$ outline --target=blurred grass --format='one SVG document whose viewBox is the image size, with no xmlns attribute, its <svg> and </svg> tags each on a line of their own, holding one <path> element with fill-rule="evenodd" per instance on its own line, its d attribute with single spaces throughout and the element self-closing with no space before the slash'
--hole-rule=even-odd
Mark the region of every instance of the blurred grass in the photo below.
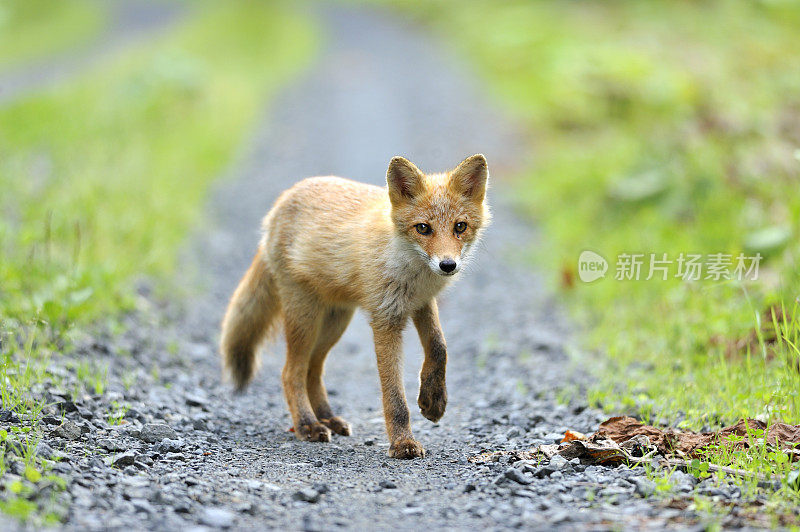
<svg viewBox="0 0 800 532">
<path fill-rule="evenodd" d="M 1 201 L 0 246 L 4 259 L 0 264 L 0 309 L 6 318 L 25 319 L 37 316 L 58 328 L 76 319 L 89 320 L 124 304 L 131 288 L 126 282 L 132 275 L 168 273 L 174 266 L 177 248 L 188 229 L 198 222 L 207 185 L 215 179 L 261 111 L 265 96 L 306 62 L 314 41 L 305 21 L 270 4 L 235 2 L 208 8 L 161 41 L 118 57 L 93 73 L 56 90 L 26 98 L 0 110 L 0 122 L 14 126 L 0 129 L 0 178 L 5 193 Z"/>
<path fill-rule="evenodd" d="M 0 72 L 4 69 L 28 61 L 35 60 L 49 54 L 57 53 L 85 43 L 98 34 L 108 16 L 108 6 L 103 3 L 80 0 L 61 1 L 45 0 L 0 0 Z"/>
<path fill-rule="evenodd" d="M 174 272 L 178 250 L 189 231 L 203 226 L 202 210 L 209 184 L 218 177 L 258 119 L 270 94 L 309 62 L 315 46 L 315 30 L 306 18 L 273 2 L 207 2 L 187 15 L 185 22 L 157 40 L 120 53 L 75 80 L 45 92 L 33 93 L 0 109 L 0 212 L 0 376 L 2 408 L 15 410 L 35 427 L 43 404 L 35 385 L 47 380 L 58 384 L 60 377 L 48 371 L 49 361 L 67 349 L 76 327 L 103 320 L 113 325 L 122 312 L 134 306 L 134 282 L 139 275 L 165 280 Z M 33 481 L 22 479 L 18 490 L 6 489 L 0 509 L 23 518 L 37 515 L 39 525 L 59 517 L 24 498 L 35 491 L 24 487 Z M 105 367 L 84 364 L 74 367 L 76 377 L 87 389 L 75 393 L 101 394 L 105 384 Z M 19 432 L 0 437 L 0 448 L 6 439 L 37 439 L 36 431 L 26 424 Z M 26 458 L 27 467 L 48 469 L 32 455 Z M 7 464 L 0 459 L 0 479 L 5 476 Z"/>
<path fill-rule="evenodd" d="M 408 8 L 435 21 L 454 42 L 479 63 L 491 85 L 513 114 L 531 127 L 534 165 L 516 181 L 524 209 L 544 227 L 545 242 L 535 259 L 548 266 L 575 310 L 595 332 L 593 340 L 611 356 L 610 390 L 595 397 L 629 406 L 631 397 L 644 400 L 648 413 L 684 417 L 689 427 L 732 421 L 743 415 L 769 415 L 800 423 L 800 403 L 795 392 L 800 381 L 792 366 L 798 355 L 789 348 L 785 358 L 739 353 L 741 360 L 723 356 L 728 343 L 746 334 L 767 306 L 785 294 L 787 335 L 798 334 L 793 297 L 798 290 L 796 233 L 800 222 L 798 183 L 800 132 L 800 70 L 794 68 L 800 9 L 789 3 L 668 2 L 510 2 L 499 8 L 491 2 L 473 2 L 465 9 L 445 0 Z M 758 282 L 615 281 L 609 278 L 590 285 L 574 282 L 578 256 L 583 249 L 597 250 L 611 262 L 608 277 L 613 277 L 615 257 L 622 252 L 667 253 L 672 259 L 683 253 L 761 253 L 766 255 Z M 787 234 L 777 244 L 747 245 L 763 229 Z M 462 32 L 475 20 L 480 21 L 480 32 Z"/>
<path fill-rule="evenodd" d="M 695 429 L 716 427 L 746 416 L 800 424 L 800 313 L 795 299 L 800 292 L 797 264 L 800 221 L 800 80 L 796 51 L 800 45 L 800 6 L 794 2 L 768 1 L 606 2 L 586 1 L 503 2 L 438 0 L 424 3 L 391 3 L 423 23 L 433 24 L 456 48 L 474 60 L 509 113 L 530 128 L 533 162 L 516 181 L 521 208 L 543 227 L 544 242 L 532 254 L 550 273 L 588 337 L 588 346 L 601 355 L 576 361 L 598 377 L 589 399 L 610 411 Z M 682 253 L 764 254 L 758 282 L 614 281 L 615 263 L 619 253 L 666 253 L 673 261 Z M 578 255 L 586 248 L 600 253 L 611 263 L 607 278 L 588 285 L 576 280 Z M 752 461 L 751 468 L 770 470 L 763 462 Z"/>
</svg>

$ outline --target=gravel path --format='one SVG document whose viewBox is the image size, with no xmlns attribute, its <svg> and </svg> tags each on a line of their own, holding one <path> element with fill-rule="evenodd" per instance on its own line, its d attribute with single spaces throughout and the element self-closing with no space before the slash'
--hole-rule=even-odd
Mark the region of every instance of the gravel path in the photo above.
<svg viewBox="0 0 800 532">
<path fill-rule="evenodd" d="M 212 195 L 207 220 L 186 249 L 180 291 L 190 292 L 181 302 L 133 316 L 130 330 L 122 337 L 87 339 L 81 354 L 110 366 L 108 393 L 72 402 L 58 387 L 43 386 L 54 406 L 39 454 L 62 456 L 54 469 L 68 479 L 68 489 L 54 498 L 55 509 L 69 504 L 66 528 L 78 530 L 127 529 L 181 530 L 199 525 L 211 528 L 352 529 L 503 529 L 511 527 L 580 529 L 684 527 L 699 520 L 692 512 L 671 508 L 646 497 L 656 487 L 638 471 L 602 468 L 555 460 L 548 464 L 500 461 L 480 466 L 467 460 L 484 449 L 524 449 L 558 440 L 566 429 L 591 432 L 603 417 L 583 404 L 560 405 L 554 396 L 565 384 L 580 385 L 584 377 L 566 372 L 567 325 L 543 284 L 520 256 L 536 242 L 531 226 L 512 214 L 504 175 L 524 157 L 513 128 L 487 102 L 471 74 L 426 35 L 375 13 L 329 7 L 319 15 L 325 34 L 324 50 L 315 69 L 280 95 L 249 146 Z M 388 460 L 372 336 L 363 316 L 358 315 L 330 356 L 326 378 L 334 409 L 353 424 L 354 435 L 325 444 L 301 443 L 294 438 L 280 388 L 283 344 L 269 346 L 254 385 L 239 397 L 221 379 L 216 343 L 224 305 L 256 248 L 259 221 L 279 192 L 304 176 L 333 173 L 380 185 L 390 157 L 401 153 L 428 170 L 444 170 L 474 152 L 486 153 L 493 176 L 491 198 L 495 219 L 473 268 L 440 299 L 440 312 L 450 352 L 447 414 L 437 425 L 423 419 L 412 398 L 412 427 L 429 454 L 423 460 Z M 416 398 L 422 355 L 415 333 L 409 330 L 405 347 L 407 396 Z M 696 489 L 693 476 L 677 476 L 676 496 Z M 130 405 L 122 425 L 108 418 L 122 404 Z M 56 410 L 66 410 L 66 422 L 59 428 Z"/>
</svg>

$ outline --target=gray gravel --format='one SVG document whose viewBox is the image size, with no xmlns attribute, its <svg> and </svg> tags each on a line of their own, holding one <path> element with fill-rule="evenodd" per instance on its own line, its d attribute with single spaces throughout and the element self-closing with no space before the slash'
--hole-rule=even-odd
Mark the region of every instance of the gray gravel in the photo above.
<svg viewBox="0 0 800 532">
<path fill-rule="evenodd" d="M 122 336 L 88 336 L 74 356 L 109 365 L 109 387 L 103 395 L 74 399 L 50 382 L 33 391 L 48 398 L 38 451 L 44 457 L 59 458 L 53 469 L 69 482 L 65 493 L 40 484 L 38 497 L 63 515 L 68 530 L 182 530 L 198 526 L 210 529 L 504 529 L 518 527 L 542 529 L 681 528 L 703 522 L 694 512 L 669 508 L 640 470 L 587 466 L 558 457 L 547 463 L 501 460 L 480 466 L 467 459 L 485 450 L 522 450 L 558 439 L 566 429 L 590 433 L 604 417 L 580 401 L 562 405 L 555 398 L 559 388 L 584 385 L 587 376 L 568 369 L 567 348 L 569 325 L 543 283 L 523 257 L 537 243 L 531 226 L 511 212 L 507 180 L 511 169 L 526 157 L 511 122 L 490 105 L 471 72 L 427 35 L 376 13 L 328 7 L 318 17 L 325 32 L 323 53 L 309 74 L 284 91 L 270 108 L 251 142 L 210 197 L 207 218 L 186 249 L 174 299 L 166 305 L 150 298 L 148 283 L 142 281 L 140 307 Z M 363 316 L 358 316 L 329 358 L 326 380 L 334 409 L 353 424 L 353 436 L 323 444 L 298 442 L 288 430 L 291 424 L 279 387 L 283 344 L 268 347 L 259 376 L 247 392 L 237 397 L 221 379 L 216 347 L 218 326 L 226 301 L 249 262 L 258 240 L 257 224 L 279 192 L 305 176 L 332 173 L 381 184 L 389 158 L 400 153 L 428 170 L 441 170 L 476 152 L 486 153 L 492 173 L 494 222 L 474 265 L 439 302 L 450 354 L 448 411 L 440 423 L 433 425 L 412 408 L 412 428 L 429 453 L 423 460 L 389 460 L 371 334 Z M 413 330 L 406 342 L 406 384 L 409 397 L 416 397 L 422 354 Z M 681 475 L 671 496 L 681 497 L 703 487 L 690 475 Z M 75 379 L 74 371 L 62 370 L 65 384 Z M 12 458 L 10 478 L 21 474 Z M 733 488 L 720 496 L 734 498 Z"/>
</svg>

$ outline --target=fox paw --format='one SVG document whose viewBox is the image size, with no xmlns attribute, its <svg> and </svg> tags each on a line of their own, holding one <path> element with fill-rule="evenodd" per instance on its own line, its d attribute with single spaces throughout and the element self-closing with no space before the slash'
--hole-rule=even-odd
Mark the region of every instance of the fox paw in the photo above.
<svg viewBox="0 0 800 532">
<path fill-rule="evenodd" d="M 313 423 L 301 425 L 295 429 L 295 433 L 298 439 L 305 441 L 324 442 L 329 442 L 331 439 L 331 432 L 329 428 L 321 423 L 315 422 Z"/>
<path fill-rule="evenodd" d="M 341 417 L 335 416 L 329 419 L 320 419 L 320 422 L 326 426 L 332 431 L 338 435 L 347 436 L 351 436 L 351 425 Z"/>
<path fill-rule="evenodd" d="M 391 445 L 388 451 L 388 456 L 392 458 L 403 459 L 407 459 L 420 458 L 425 456 L 425 451 L 421 444 L 413 439 L 409 438 L 400 440 L 392 444 Z"/>
<path fill-rule="evenodd" d="M 418 405 L 424 417 L 433 422 L 439 421 L 444 414 L 447 402 L 447 392 L 444 383 L 427 384 L 423 380 L 423 384 L 420 388 L 418 399 Z"/>
</svg>

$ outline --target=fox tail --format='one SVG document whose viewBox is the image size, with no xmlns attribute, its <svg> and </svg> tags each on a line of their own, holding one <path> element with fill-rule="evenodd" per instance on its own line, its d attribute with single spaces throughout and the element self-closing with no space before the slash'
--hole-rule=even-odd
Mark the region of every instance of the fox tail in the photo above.
<svg viewBox="0 0 800 532">
<path fill-rule="evenodd" d="M 274 280 L 267 268 L 263 252 L 260 247 L 250 267 L 242 278 L 229 303 L 222 325 L 220 348 L 225 372 L 230 376 L 237 391 L 244 391 L 258 369 L 257 349 L 273 329 L 281 307 Z"/>
</svg>

